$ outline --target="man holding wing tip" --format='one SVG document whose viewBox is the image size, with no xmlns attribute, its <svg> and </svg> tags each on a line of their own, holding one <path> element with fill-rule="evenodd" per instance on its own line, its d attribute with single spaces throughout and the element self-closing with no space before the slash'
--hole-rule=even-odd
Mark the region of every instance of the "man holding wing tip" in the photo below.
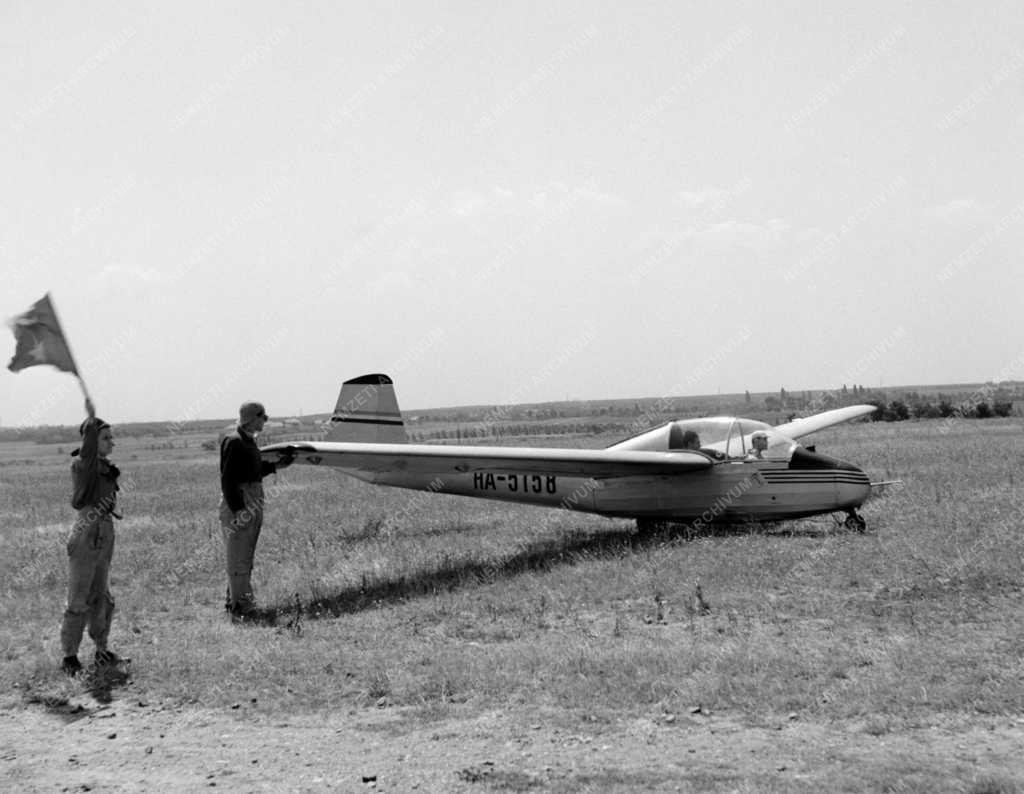
<svg viewBox="0 0 1024 794">
<path fill-rule="evenodd" d="M 231 613 L 233 619 L 242 620 L 252 617 L 256 607 L 251 583 L 254 555 L 263 520 L 264 496 L 262 478 L 290 465 L 291 460 L 285 457 L 277 462 L 267 462 L 262 460 L 255 438 L 262 430 L 268 418 L 264 406 L 258 402 L 244 402 L 239 409 L 239 422 L 237 428 L 222 440 L 220 448 L 220 473 L 222 496 L 219 513 L 225 545 L 228 582 L 226 607 Z"/>
</svg>

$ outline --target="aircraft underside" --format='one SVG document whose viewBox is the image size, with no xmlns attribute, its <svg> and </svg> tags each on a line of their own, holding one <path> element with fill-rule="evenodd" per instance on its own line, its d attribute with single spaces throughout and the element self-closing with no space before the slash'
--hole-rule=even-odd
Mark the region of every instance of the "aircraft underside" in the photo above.
<svg viewBox="0 0 1024 794">
<path fill-rule="evenodd" d="M 614 517 L 719 523 L 787 520 L 837 511 L 852 511 L 866 499 L 870 489 L 868 477 L 860 470 L 834 469 L 792 469 L 774 462 L 726 462 L 700 472 L 685 475 L 600 477 L 583 478 L 558 474 L 527 474 L 488 470 L 468 472 L 374 472 L 346 470 L 349 475 L 377 484 L 580 511 Z"/>
</svg>

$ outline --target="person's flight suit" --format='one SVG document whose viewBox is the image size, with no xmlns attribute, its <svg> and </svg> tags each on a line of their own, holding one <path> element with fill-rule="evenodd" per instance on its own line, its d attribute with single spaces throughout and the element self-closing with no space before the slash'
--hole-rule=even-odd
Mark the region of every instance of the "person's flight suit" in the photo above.
<svg viewBox="0 0 1024 794">
<path fill-rule="evenodd" d="M 66 545 L 69 561 L 68 597 L 61 628 L 61 644 L 65 657 L 76 656 L 86 625 L 99 657 L 106 653 L 114 601 L 108 589 L 108 575 L 114 547 L 114 530 L 112 516 L 120 518 L 116 511 L 119 471 L 115 465 L 98 456 L 98 432 L 107 425 L 93 416 L 83 424 L 83 443 L 71 468 L 73 488 L 72 506 L 79 512 Z"/>
</svg>

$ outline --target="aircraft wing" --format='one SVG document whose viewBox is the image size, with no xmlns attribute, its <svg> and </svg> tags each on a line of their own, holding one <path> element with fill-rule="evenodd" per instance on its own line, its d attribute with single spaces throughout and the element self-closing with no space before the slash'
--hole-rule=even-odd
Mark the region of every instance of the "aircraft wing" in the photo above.
<svg viewBox="0 0 1024 794">
<path fill-rule="evenodd" d="M 539 473 L 586 477 L 677 474 L 710 468 L 714 463 L 706 456 L 694 451 L 631 451 L 438 445 L 431 444 L 336 442 L 284 442 L 260 448 L 264 460 L 275 461 L 282 455 L 294 456 L 294 462 L 367 472 L 441 473 L 498 470 L 520 473 Z"/>
<path fill-rule="evenodd" d="M 871 405 L 854 405 L 823 412 L 776 426 L 774 429 L 784 436 L 794 439 L 800 438 L 822 429 L 860 417 L 865 416 L 876 411 L 878 407 Z"/>
</svg>

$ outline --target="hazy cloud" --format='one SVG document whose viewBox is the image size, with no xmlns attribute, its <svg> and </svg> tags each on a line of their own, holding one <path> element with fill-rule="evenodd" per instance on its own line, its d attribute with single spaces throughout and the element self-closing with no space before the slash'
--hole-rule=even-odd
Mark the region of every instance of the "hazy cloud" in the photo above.
<svg viewBox="0 0 1024 794">
<path fill-rule="evenodd" d="M 718 244 L 733 244 L 746 247 L 763 247 L 780 245 L 789 235 L 791 228 L 787 221 L 777 218 L 773 218 L 761 224 L 734 219 L 712 224 L 697 232 L 698 239 Z"/>
<path fill-rule="evenodd" d="M 378 294 L 391 292 L 404 291 L 413 288 L 415 281 L 413 277 L 409 272 L 399 269 L 394 269 L 379 273 L 376 278 L 372 279 L 368 284 L 368 289 L 372 292 Z"/>
<path fill-rule="evenodd" d="M 925 210 L 925 215 L 928 219 L 947 224 L 954 224 L 979 221 L 988 216 L 988 211 L 975 197 L 967 197 L 952 200 L 941 205 L 930 207 Z"/>
<path fill-rule="evenodd" d="M 120 263 L 112 263 L 105 266 L 98 274 L 98 278 L 126 282 L 140 282 L 146 284 L 168 283 L 176 279 L 174 275 L 145 267 Z"/>
<path fill-rule="evenodd" d="M 608 207 L 617 207 L 626 206 L 627 202 L 619 196 L 600 190 L 592 184 L 569 185 L 558 181 L 553 181 L 536 189 L 533 194 L 531 202 L 532 206 L 539 210 L 546 211 L 552 206 L 561 207 L 566 201 L 570 201 L 574 204 L 583 203 Z"/>
<path fill-rule="evenodd" d="M 701 190 L 683 190 L 676 194 L 677 201 L 685 207 L 692 209 L 703 209 L 715 206 L 730 195 L 730 191 L 722 188 L 709 188 Z"/>
</svg>

